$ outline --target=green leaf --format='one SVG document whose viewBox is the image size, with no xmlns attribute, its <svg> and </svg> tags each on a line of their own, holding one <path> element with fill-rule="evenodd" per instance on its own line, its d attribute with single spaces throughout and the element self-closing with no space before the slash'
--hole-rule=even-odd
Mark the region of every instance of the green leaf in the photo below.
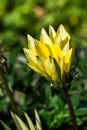
<svg viewBox="0 0 87 130">
<path fill-rule="evenodd" d="M 16 115 L 15 116 L 16 118 L 21 127 L 21 130 L 29 130 L 25 123 Z"/>
<path fill-rule="evenodd" d="M 41 122 L 38 114 L 35 108 L 34 112 L 35 111 L 36 123 L 36 127 L 40 130 L 42 130 Z"/>
<path fill-rule="evenodd" d="M 7 126 L 9 125 L 6 125 L 1 119 L 0 122 L 5 129 L 6 130 L 12 130 Z"/>
<path fill-rule="evenodd" d="M 14 114 L 11 112 L 13 118 L 16 125 L 18 129 L 19 130 L 29 130 L 25 123 L 15 114 Z"/>
<path fill-rule="evenodd" d="M 80 116 L 87 115 L 87 108 L 80 108 L 76 110 L 76 116 Z"/>
<path fill-rule="evenodd" d="M 11 111 L 11 115 L 17 128 L 17 130 L 21 130 L 21 127 L 16 118 L 14 113 L 12 112 Z"/>
</svg>

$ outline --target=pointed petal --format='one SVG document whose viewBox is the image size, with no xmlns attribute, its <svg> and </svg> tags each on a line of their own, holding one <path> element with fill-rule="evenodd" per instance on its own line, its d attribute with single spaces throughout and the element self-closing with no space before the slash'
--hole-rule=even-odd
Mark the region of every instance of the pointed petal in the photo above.
<svg viewBox="0 0 87 130">
<path fill-rule="evenodd" d="M 27 64 L 31 69 L 40 74 L 42 73 L 40 69 L 37 65 L 38 64 L 32 63 L 27 63 Z"/>
<path fill-rule="evenodd" d="M 54 39 L 56 35 L 56 33 L 53 27 L 50 25 L 49 28 L 49 34 L 52 41 L 54 42 Z"/>
<path fill-rule="evenodd" d="M 28 33 L 28 48 L 32 50 L 35 48 L 34 41 L 33 37 L 31 37 Z"/>
<path fill-rule="evenodd" d="M 55 44 L 58 44 L 63 50 L 63 48 L 68 41 L 70 41 L 70 35 L 68 34 L 63 26 L 64 25 L 60 25 L 57 31 L 55 39 Z"/>
<path fill-rule="evenodd" d="M 45 64 L 45 68 L 48 74 L 51 78 L 52 81 L 60 81 L 60 80 L 57 69 L 55 63 L 54 59 L 51 57 L 49 57 L 46 62 Z"/>
<path fill-rule="evenodd" d="M 31 62 L 35 62 L 36 60 L 37 53 L 35 53 L 35 52 L 25 48 L 23 49 L 28 61 Z"/>
<path fill-rule="evenodd" d="M 52 42 L 48 35 L 44 29 L 42 29 L 40 37 L 40 41 L 45 44 L 50 45 Z"/>
<path fill-rule="evenodd" d="M 38 58 L 36 62 L 31 62 L 26 64 L 30 67 L 30 68 L 42 76 L 43 76 L 48 79 L 49 79 L 49 77 L 45 71 L 44 68 L 43 63 L 42 65 L 41 60 L 40 62 Z"/>
<path fill-rule="evenodd" d="M 67 36 L 70 41 L 70 36 L 67 32 L 62 24 L 61 24 L 58 29 L 57 32 L 60 36 L 60 38 L 63 42 L 64 38 L 65 40 Z"/>
<path fill-rule="evenodd" d="M 63 57 L 65 54 L 69 49 L 69 42 L 67 42 L 67 45 L 66 43 L 63 49 Z"/>
<path fill-rule="evenodd" d="M 35 41 L 35 47 L 37 52 L 39 56 L 43 58 L 47 58 L 50 54 L 50 50 L 47 45 L 42 43 L 38 41 Z"/>
<path fill-rule="evenodd" d="M 73 52 L 72 48 L 66 53 L 65 58 L 65 70 L 64 68 L 65 72 L 69 72 L 70 70 L 71 65 L 72 61 L 72 50 Z"/>
</svg>

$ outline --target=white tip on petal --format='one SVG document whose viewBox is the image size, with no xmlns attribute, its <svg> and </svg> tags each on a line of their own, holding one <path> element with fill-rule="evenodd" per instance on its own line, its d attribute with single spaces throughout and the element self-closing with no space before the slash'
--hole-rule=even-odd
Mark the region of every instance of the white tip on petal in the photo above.
<svg viewBox="0 0 87 130">
<path fill-rule="evenodd" d="M 32 37 L 28 34 L 27 37 L 28 35 L 28 48 L 31 48 L 29 49 L 34 48 L 34 38 Z"/>
<path fill-rule="evenodd" d="M 34 41 L 33 37 L 28 34 L 27 36 L 28 38 L 29 43 L 30 42 L 34 42 Z"/>
<path fill-rule="evenodd" d="M 62 24 L 61 24 L 58 29 L 58 31 L 60 34 L 61 39 L 64 40 L 67 36 L 70 41 L 70 36 L 67 32 Z"/>
</svg>

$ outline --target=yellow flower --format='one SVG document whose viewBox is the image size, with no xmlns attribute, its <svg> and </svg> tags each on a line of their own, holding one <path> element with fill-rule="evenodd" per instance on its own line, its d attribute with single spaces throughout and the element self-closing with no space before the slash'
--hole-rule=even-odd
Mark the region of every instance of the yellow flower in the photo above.
<svg viewBox="0 0 87 130">
<path fill-rule="evenodd" d="M 28 66 L 36 72 L 43 76 L 52 82 L 60 82 L 64 80 L 64 78 L 69 76 L 71 66 L 72 58 L 73 49 L 70 44 L 70 36 L 66 31 L 63 26 L 64 25 L 60 25 L 56 33 L 54 29 L 52 26 L 49 26 L 49 36 L 44 29 L 42 29 L 40 37 L 40 40 L 37 40 L 33 38 L 29 35 L 28 36 L 28 49 L 24 48 L 24 52 L 27 58 L 28 62 Z"/>
</svg>

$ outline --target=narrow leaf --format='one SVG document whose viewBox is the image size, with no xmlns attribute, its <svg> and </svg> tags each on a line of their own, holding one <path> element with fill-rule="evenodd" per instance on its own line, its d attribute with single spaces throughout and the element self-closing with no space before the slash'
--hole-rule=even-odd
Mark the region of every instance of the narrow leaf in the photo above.
<svg viewBox="0 0 87 130">
<path fill-rule="evenodd" d="M 6 130 L 12 130 L 7 126 L 9 125 L 6 125 L 1 119 L 0 122 L 4 128 Z"/>
<path fill-rule="evenodd" d="M 27 114 L 26 112 L 25 115 L 27 121 L 30 128 L 30 130 L 35 130 L 34 124 L 32 122 L 30 118 Z"/>
<path fill-rule="evenodd" d="M 34 112 L 35 111 L 36 123 L 36 127 L 39 129 L 37 130 L 42 130 L 41 122 L 38 114 L 35 108 Z"/>
<path fill-rule="evenodd" d="M 17 128 L 17 130 L 21 130 L 21 127 L 16 118 L 14 113 L 12 112 L 11 111 L 11 115 Z"/>
<path fill-rule="evenodd" d="M 14 115 L 11 111 L 11 114 L 15 123 L 16 126 L 18 130 L 30 130 L 28 128 L 22 120 L 15 114 Z"/>
<path fill-rule="evenodd" d="M 16 115 L 15 114 L 16 119 L 21 127 L 21 130 L 29 130 L 25 123 Z"/>
</svg>

